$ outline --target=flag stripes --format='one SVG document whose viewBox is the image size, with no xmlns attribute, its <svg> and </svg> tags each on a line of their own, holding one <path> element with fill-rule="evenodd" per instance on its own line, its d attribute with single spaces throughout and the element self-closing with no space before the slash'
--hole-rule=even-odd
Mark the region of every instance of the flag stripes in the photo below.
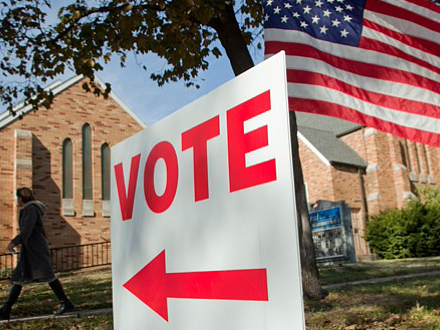
<svg viewBox="0 0 440 330">
<path fill-rule="evenodd" d="M 365 0 L 365 8 L 362 12 L 362 29 L 358 45 L 344 44 L 330 40 L 325 40 L 305 29 L 295 26 L 288 28 L 274 23 L 275 13 L 265 30 L 265 53 L 269 56 L 282 50 L 286 52 L 289 105 L 291 110 L 319 113 L 338 117 L 372 127 L 423 143 L 440 146 L 440 57 L 440 10 L 438 6 L 423 0 Z M 299 19 L 304 27 L 310 22 L 304 13 Z M 340 20 L 331 22 L 342 31 L 342 24 Z M 337 6 L 346 6 L 350 1 L 338 1 Z M 270 12 L 272 4 L 266 3 L 265 11 Z M 291 0 L 278 0 L 280 4 L 288 2 L 294 4 Z M 308 6 L 314 7 L 312 1 L 304 0 Z M 351 9 L 342 15 L 351 15 Z M 320 22 L 315 15 L 313 23 Z M 313 8 L 318 13 L 321 8 Z"/>
</svg>

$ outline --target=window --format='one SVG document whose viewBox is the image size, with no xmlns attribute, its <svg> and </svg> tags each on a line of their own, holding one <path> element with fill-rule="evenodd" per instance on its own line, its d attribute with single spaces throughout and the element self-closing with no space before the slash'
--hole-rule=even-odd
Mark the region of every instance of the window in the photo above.
<svg viewBox="0 0 440 330">
<path fill-rule="evenodd" d="M 68 138 L 66 138 L 63 143 L 62 148 L 62 195 L 63 199 L 73 199 L 73 150 L 72 141 Z"/>
<path fill-rule="evenodd" d="M 416 156 L 416 161 L 418 172 L 419 173 L 423 172 L 422 171 L 420 161 L 420 157 L 418 145 L 417 146 L 416 142 L 413 142 L 413 144 Z"/>
<path fill-rule="evenodd" d="M 110 200 L 110 149 L 109 145 L 106 143 L 101 146 L 101 162 L 102 184 L 102 200 Z"/>
<path fill-rule="evenodd" d="M 408 164 L 407 160 L 405 147 L 402 142 L 399 142 L 399 145 L 401 157 L 403 165 L 408 168 Z"/>
<path fill-rule="evenodd" d="M 89 124 L 84 124 L 82 131 L 82 163 L 83 181 L 82 179 L 83 187 L 83 200 L 93 200 L 93 192 L 92 169 L 92 135 L 91 128 Z"/>
<path fill-rule="evenodd" d="M 427 146 L 425 145 L 423 145 L 424 157 L 424 159 L 426 166 L 428 174 L 431 174 L 430 163 L 429 164 L 428 153 Z"/>
</svg>

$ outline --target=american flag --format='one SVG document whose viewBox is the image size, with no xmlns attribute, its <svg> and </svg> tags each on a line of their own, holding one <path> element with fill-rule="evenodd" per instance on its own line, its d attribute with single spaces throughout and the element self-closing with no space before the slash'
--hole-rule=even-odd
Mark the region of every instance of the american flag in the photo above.
<svg viewBox="0 0 440 330">
<path fill-rule="evenodd" d="M 440 147 L 440 7 L 426 0 L 263 0 L 265 35 L 265 52 L 267 57 L 282 50 L 286 51 L 289 101 L 289 110 L 309 112 L 337 117 L 382 130 L 415 141 Z"/>
</svg>

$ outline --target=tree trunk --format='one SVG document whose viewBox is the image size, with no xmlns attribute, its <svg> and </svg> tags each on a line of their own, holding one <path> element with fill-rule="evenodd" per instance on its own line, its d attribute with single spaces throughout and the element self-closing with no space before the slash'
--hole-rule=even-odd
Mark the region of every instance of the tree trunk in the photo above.
<svg viewBox="0 0 440 330">
<path fill-rule="evenodd" d="M 298 232 L 300 248 L 300 254 L 302 269 L 302 277 L 303 291 L 305 296 L 310 299 L 319 300 L 324 298 L 326 294 L 322 289 L 319 280 L 319 273 L 316 262 L 314 244 L 313 244 L 311 227 L 310 223 L 303 174 L 299 154 L 299 147 L 297 133 L 297 125 L 295 111 L 289 111 L 290 128 L 291 136 L 292 157 L 294 176 L 294 184 L 295 194 L 298 225 Z"/>
<path fill-rule="evenodd" d="M 302 279 L 304 295 L 309 298 L 317 300 L 321 299 L 325 296 L 319 282 L 319 274 L 316 262 L 307 205 L 302 170 L 299 156 L 296 118 L 294 112 L 290 112 L 290 123 L 295 189 L 296 207 L 298 218 L 298 230 L 302 270 Z M 218 17 L 214 19 L 210 22 L 210 26 L 215 29 L 231 63 L 235 76 L 243 72 L 254 66 L 253 62 L 235 16 L 233 6 L 227 5 L 222 13 L 219 13 Z"/>
</svg>

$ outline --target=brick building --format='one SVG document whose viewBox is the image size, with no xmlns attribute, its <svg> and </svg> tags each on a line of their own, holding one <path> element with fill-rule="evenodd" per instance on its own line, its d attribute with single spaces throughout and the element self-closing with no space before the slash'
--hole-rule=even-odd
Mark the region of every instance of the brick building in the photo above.
<svg viewBox="0 0 440 330">
<path fill-rule="evenodd" d="M 76 76 L 63 83 L 56 83 L 49 87 L 55 95 L 54 102 L 49 110 L 42 108 L 36 111 L 22 105 L 17 106 L 17 116 L 13 117 L 9 112 L 1 113 L 0 118 L 0 253 L 5 253 L 7 244 L 17 231 L 17 212 L 15 189 L 21 186 L 31 186 L 38 199 L 44 202 L 49 208 L 45 220 L 45 225 L 51 247 L 61 247 L 110 240 L 110 147 L 144 128 L 145 124 L 125 105 L 113 94 L 107 99 L 85 92 L 80 85 L 84 82 L 82 76 Z"/>
<path fill-rule="evenodd" d="M 334 201 L 345 200 L 351 208 L 356 253 L 359 260 L 368 259 L 371 255 L 363 236 L 365 224 L 369 215 L 374 215 L 387 208 L 403 206 L 409 197 L 415 196 L 417 186 L 436 185 L 440 180 L 440 152 L 438 148 L 417 143 L 380 131 L 336 118 L 305 113 L 297 113 L 298 133 L 300 148 L 300 154 L 308 196 L 308 201 L 313 203 L 320 199 Z"/>
<path fill-rule="evenodd" d="M 29 107 L 18 106 L 15 118 L 8 111 L 0 115 L 0 251 L 5 251 L 7 244 L 17 231 L 17 206 L 14 192 L 17 187 L 30 185 L 36 193 L 36 197 L 46 203 L 48 208 L 45 224 L 51 247 L 62 247 L 110 240 L 110 199 L 109 186 L 110 170 L 109 159 L 111 146 L 144 128 L 145 124 L 114 95 L 104 100 L 82 90 L 82 77 L 77 76 L 63 83 L 56 83 L 50 87 L 55 95 L 54 103 L 49 111 L 43 108 L 33 113 Z M 434 185 L 440 181 L 440 153 L 438 148 L 423 145 L 353 123 L 334 118 L 304 113 L 297 113 L 300 154 L 309 201 L 314 204 L 317 200 L 346 201 L 351 209 L 356 251 L 358 260 L 366 259 L 371 255 L 363 235 L 367 217 L 389 207 L 401 207 L 410 196 L 414 196 L 416 185 Z"/>
</svg>

